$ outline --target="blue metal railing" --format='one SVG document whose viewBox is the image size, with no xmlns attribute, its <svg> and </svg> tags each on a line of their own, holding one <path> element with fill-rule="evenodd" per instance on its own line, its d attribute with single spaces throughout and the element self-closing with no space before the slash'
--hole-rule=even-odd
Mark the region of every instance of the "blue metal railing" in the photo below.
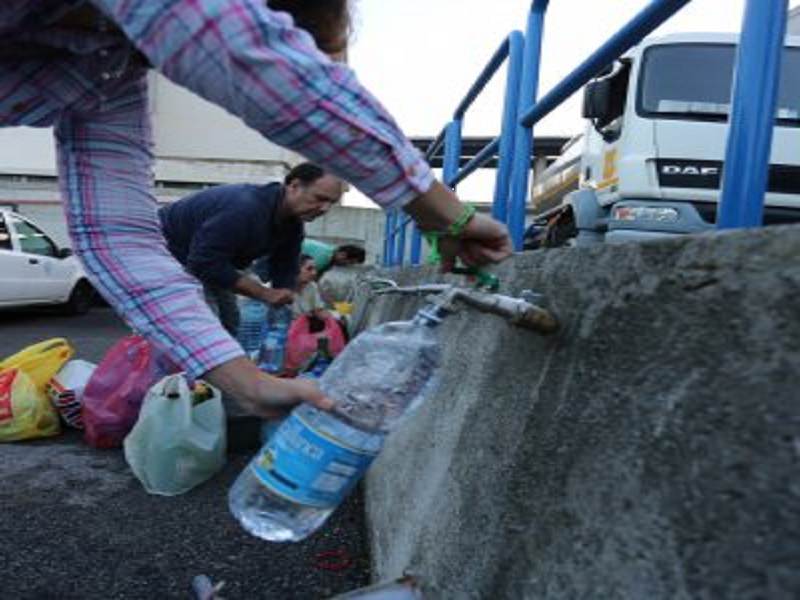
<svg viewBox="0 0 800 600">
<path fill-rule="evenodd" d="M 749 0 L 746 7 L 737 57 L 729 133 L 723 177 L 721 199 L 718 208 L 717 228 L 723 229 L 761 226 L 763 221 L 763 200 L 767 188 L 772 140 L 777 103 L 783 42 L 787 27 L 788 0 Z"/>
<path fill-rule="evenodd" d="M 494 158 L 499 158 L 494 195 L 497 205 L 505 199 L 512 162 L 513 137 L 517 126 L 519 83 L 525 39 L 520 31 L 513 31 L 503 41 L 454 112 L 452 121 L 448 123 L 425 153 L 429 161 L 439 148 L 444 144 L 443 179 L 445 184 L 455 189 L 458 182 Z M 459 162 L 461 151 L 463 119 L 467 111 L 495 74 L 507 60 L 508 64 L 504 105 L 500 136 L 490 142 L 459 173 Z M 404 265 L 405 259 L 405 232 L 410 220 L 399 214 L 386 218 L 394 223 L 393 227 L 386 226 L 391 238 L 398 237 L 395 243 L 389 242 L 394 252 L 384 254 L 384 264 L 388 266 Z M 414 226 L 411 248 L 411 262 L 415 265 L 419 264 L 421 252 L 421 235 Z M 493 213 L 500 212 L 501 208 L 493 208 Z"/>
<path fill-rule="evenodd" d="M 524 233 L 534 126 L 610 64 L 669 19 L 692 0 L 654 0 L 542 98 L 537 100 L 544 23 L 549 0 L 532 0 L 525 38 L 515 31 L 504 41 L 458 107 L 452 120 L 430 146 L 426 155 L 429 160 L 444 145 L 443 181 L 452 187 L 499 154 L 499 161 L 492 206 L 492 217 L 508 225 L 515 249 L 520 250 Z M 736 62 L 736 72 L 718 222 L 719 229 L 761 226 L 777 98 L 783 43 L 787 22 L 788 0 L 747 0 Z M 461 131 L 463 115 L 507 56 L 509 63 L 501 135 L 492 141 L 459 171 L 461 148 Z M 388 215 L 384 262 L 388 266 L 404 264 L 406 219 L 396 215 Z M 412 247 L 412 264 L 419 264 L 420 234 L 415 229 Z"/>
</svg>

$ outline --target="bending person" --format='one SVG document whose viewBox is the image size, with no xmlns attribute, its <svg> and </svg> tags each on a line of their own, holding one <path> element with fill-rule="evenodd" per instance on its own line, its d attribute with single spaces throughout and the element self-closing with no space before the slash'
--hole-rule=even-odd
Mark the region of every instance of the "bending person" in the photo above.
<svg viewBox="0 0 800 600">
<path fill-rule="evenodd" d="M 296 285 L 301 244 L 304 236 L 304 224 L 324 215 L 341 198 L 344 188 L 343 182 L 312 163 L 302 163 L 291 170 L 286 176 L 283 184 L 275 183 L 260 186 L 243 184 L 216 186 L 194 194 L 161 208 L 159 214 L 168 248 L 178 261 L 203 283 L 207 302 L 218 315 L 225 329 L 234 337 L 238 331 L 239 315 L 235 292 L 274 305 L 291 303 L 294 298 L 293 289 Z M 265 286 L 258 279 L 243 272 L 256 259 L 261 259 L 270 267 L 272 288 Z"/>
<path fill-rule="evenodd" d="M 246 410 L 269 417 L 305 400 L 327 409 L 332 405 L 311 382 L 278 380 L 259 371 L 206 305 L 199 284 L 172 256 L 163 237 L 154 196 L 152 140 L 147 91 L 147 70 L 153 67 L 178 84 L 223 107 L 274 142 L 302 154 L 347 181 L 384 208 L 406 210 L 422 229 L 448 233 L 440 245 L 447 266 L 457 254 L 470 265 L 499 261 L 511 254 L 506 228 L 486 217 L 469 215 L 452 191 L 434 180 L 431 170 L 376 99 L 359 84 L 350 68 L 327 57 L 346 49 L 349 23 L 346 0 L 202 0 L 95 0 L 72 2 L 17 0 L 0 4 L 0 126 L 54 126 L 57 147 L 59 179 L 70 237 L 92 283 L 127 322 L 180 363 L 192 377 L 203 377 L 238 399 Z"/>
</svg>

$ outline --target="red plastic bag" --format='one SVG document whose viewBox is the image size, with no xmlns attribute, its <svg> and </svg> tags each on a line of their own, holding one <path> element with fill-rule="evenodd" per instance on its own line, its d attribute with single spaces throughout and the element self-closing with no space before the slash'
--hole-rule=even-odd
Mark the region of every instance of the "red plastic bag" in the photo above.
<svg viewBox="0 0 800 600">
<path fill-rule="evenodd" d="M 323 328 L 319 331 L 312 331 L 312 319 L 307 315 L 301 315 L 294 320 L 290 326 L 287 337 L 286 347 L 285 366 L 288 371 L 298 372 L 318 350 L 318 338 L 328 337 L 328 348 L 332 356 L 337 356 L 342 350 L 346 343 L 344 335 L 341 327 L 334 317 L 329 316 L 322 320 Z"/>
<path fill-rule="evenodd" d="M 165 376 L 181 370 L 174 363 L 140 336 L 134 335 L 122 339 L 109 350 L 90 378 L 84 391 L 81 413 L 84 426 L 84 439 L 90 445 L 97 448 L 108 448 L 119 447 L 136 422 L 145 396 L 151 387 Z"/>
</svg>

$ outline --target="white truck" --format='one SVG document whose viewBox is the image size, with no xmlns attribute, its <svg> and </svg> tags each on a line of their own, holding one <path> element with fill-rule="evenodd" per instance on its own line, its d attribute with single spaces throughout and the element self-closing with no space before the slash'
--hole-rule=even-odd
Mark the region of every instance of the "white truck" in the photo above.
<svg viewBox="0 0 800 600">
<path fill-rule="evenodd" d="M 535 181 L 532 196 L 534 220 L 526 235 L 526 247 L 597 244 L 645 240 L 707 231 L 714 228 L 726 147 L 737 38 L 734 34 L 676 34 L 644 40 L 584 88 L 583 116 L 589 120 L 584 133 L 568 143 L 561 156 Z M 800 223 L 800 36 L 786 37 L 771 159 L 769 183 L 764 208 L 764 224 Z"/>
<path fill-rule="evenodd" d="M 70 314 L 84 314 L 91 308 L 95 295 L 94 289 L 88 281 L 80 264 L 69 248 L 59 248 L 45 232 L 29 219 L 11 210 L 0 209 L 0 308 L 20 307 L 42 305 L 62 305 Z"/>
</svg>

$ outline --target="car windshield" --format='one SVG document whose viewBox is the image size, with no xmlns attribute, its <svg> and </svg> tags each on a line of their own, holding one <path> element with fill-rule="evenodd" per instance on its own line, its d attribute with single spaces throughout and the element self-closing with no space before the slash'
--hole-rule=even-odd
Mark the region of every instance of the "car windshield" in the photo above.
<svg viewBox="0 0 800 600">
<path fill-rule="evenodd" d="M 640 110 L 646 115 L 701 120 L 726 121 L 730 110 L 730 101 L 736 51 L 736 46 L 731 44 L 674 44 L 650 47 L 645 53 L 639 95 Z M 800 126 L 800 48 L 785 49 L 781 69 L 781 78 L 776 118 L 779 124 Z"/>
</svg>

